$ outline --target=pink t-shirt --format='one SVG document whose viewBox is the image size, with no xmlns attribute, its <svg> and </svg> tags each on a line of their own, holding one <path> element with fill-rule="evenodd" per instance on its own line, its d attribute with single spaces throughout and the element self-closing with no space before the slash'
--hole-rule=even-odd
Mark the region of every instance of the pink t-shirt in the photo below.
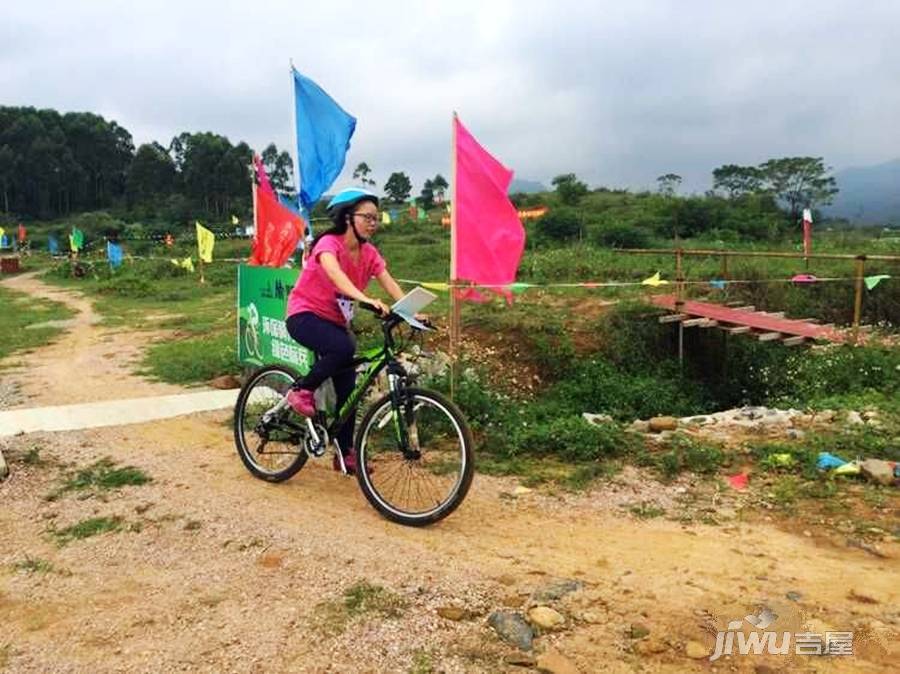
<svg viewBox="0 0 900 674">
<path fill-rule="evenodd" d="M 311 312 L 322 318 L 343 326 L 348 322 L 343 313 L 338 302 L 342 296 L 320 263 L 320 255 L 326 251 L 334 254 L 341 268 L 351 281 L 359 290 L 364 291 L 371 279 L 381 273 L 386 267 L 385 261 L 375 246 L 367 242 L 361 245 L 358 261 L 354 262 L 345 245 L 342 235 L 325 235 L 318 241 L 288 298 L 286 317 L 302 312 Z"/>
</svg>

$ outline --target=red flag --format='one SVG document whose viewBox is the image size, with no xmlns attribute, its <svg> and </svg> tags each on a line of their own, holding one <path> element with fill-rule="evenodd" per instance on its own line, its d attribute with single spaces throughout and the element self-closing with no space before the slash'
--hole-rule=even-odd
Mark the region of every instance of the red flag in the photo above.
<svg viewBox="0 0 900 674">
<path fill-rule="evenodd" d="M 455 269 L 451 269 L 451 278 L 488 286 L 511 301 L 511 292 L 495 286 L 504 286 L 514 281 L 524 247 L 525 233 L 516 209 L 508 197 L 508 188 L 514 174 L 486 151 L 460 122 L 454 117 L 456 164 L 455 212 L 456 216 L 455 249 Z M 464 295 L 470 299 L 480 299 L 479 293 L 469 292 Z"/>
<path fill-rule="evenodd" d="M 803 241 L 804 255 L 808 257 L 811 253 L 811 237 L 812 219 L 811 210 L 807 208 L 803 210 Z"/>
<path fill-rule="evenodd" d="M 25 241 L 26 237 L 26 229 L 20 222 L 18 225 L 18 233 L 17 231 L 18 242 L 21 243 Z"/>
<path fill-rule="evenodd" d="M 250 261 L 251 265 L 270 266 L 281 267 L 294 252 L 305 228 L 302 218 L 283 206 L 271 190 L 257 189 L 257 196 L 255 230 Z"/>
</svg>

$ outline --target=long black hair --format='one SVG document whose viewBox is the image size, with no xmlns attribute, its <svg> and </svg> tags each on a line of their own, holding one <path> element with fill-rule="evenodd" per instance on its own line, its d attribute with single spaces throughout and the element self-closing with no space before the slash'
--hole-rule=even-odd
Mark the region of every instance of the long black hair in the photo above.
<svg viewBox="0 0 900 674">
<path fill-rule="evenodd" d="M 353 202 L 342 204 L 333 210 L 329 214 L 333 223 L 331 227 L 315 236 L 309 247 L 310 255 L 321 238 L 327 235 L 344 235 L 346 232 L 350 223 L 350 217 L 355 211 L 359 204 L 365 201 L 369 201 L 377 206 L 378 204 L 377 198 L 373 196 L 363 196 Z"/>
</svg>

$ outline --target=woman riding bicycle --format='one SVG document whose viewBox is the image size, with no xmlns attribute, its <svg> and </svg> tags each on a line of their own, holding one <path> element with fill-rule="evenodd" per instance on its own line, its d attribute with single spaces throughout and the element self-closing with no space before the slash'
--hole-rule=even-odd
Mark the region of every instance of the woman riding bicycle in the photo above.
<svg viewBox="0 0 900 674">
<path fill-rule="evenodd" d="M 286 327 L 292 338 L 315 353 L 316 361 L 308 373 L 288 395 L 287 400 L 294 410 L 305 416 L 313 416 L 315 409 L 314 391 L 329 377 L 333 380 L 339 410 L 354 388 L 356 373 L 350 366 L 355 352 L 355 339 L 349 329 L 356 301 L 374 305 L 384 316 L 390 311 L 382 301 L 367 296 L 364 291 L 373 277 L 394 300 L 398 300 L 405 294 L 388 271 L 383 257 L 369 240 L 377 228 L 379 197 L 364 188 L 350 188 L 341 191 L 328 203 L 327 211 L 334 225 L 313 239 L 307 263 L 290 294 L 287 307 Z M 352 446 L 354 414 L 339 431 L 336 438 L 348 472 L 355 473 L 356 453 Z M 335 471 L 341 468 L 336 455 L 333 464 Z"/>
</svg>

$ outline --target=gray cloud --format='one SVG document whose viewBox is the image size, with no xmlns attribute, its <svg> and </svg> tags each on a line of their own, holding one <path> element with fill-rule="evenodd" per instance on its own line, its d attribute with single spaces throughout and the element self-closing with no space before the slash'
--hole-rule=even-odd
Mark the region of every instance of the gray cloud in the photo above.
<svg viewBox="0 0 900 674">
<path fill-rule="evenodd" d="M 835 167 L 878 162 L 900 156 L 895 120 L 900 102 L 900 60 L 893 54 L 900 4 L 890 1 L 854 3 L 835 0 L 763 2 L 750 6 L 707 0 L 609 2 L 461 1 L 445 6 L 411 2 L 175 2 L 98 2 L 29 2 L 6 6 L 0 33 L 0 90 L 3 104 L 96 111 L 130 129 L 138 143 L 156 140 L 166 143 L 180 131 L 215 131 L 262 149 L 270 140 L 293 152 L 293 116 L 288 61 L 317 81 L 359 120 L 342 185 L 357 161 L 368 161 L 380 182 L 394 169 L 409 172 L 417 184 L 438 172 L 449 173 L 450 114 L 455 110 L 482 143 L 522 178 L 549 181 L 554 174 L 573 171 L 593 185 L 651 187 L 656 176 L 670 171 L 684 175 L 687 189 L 705 190 L 712 169 L 724 163 L 758 163 L 772 156 L 819 154 Z"/>
</svg>

